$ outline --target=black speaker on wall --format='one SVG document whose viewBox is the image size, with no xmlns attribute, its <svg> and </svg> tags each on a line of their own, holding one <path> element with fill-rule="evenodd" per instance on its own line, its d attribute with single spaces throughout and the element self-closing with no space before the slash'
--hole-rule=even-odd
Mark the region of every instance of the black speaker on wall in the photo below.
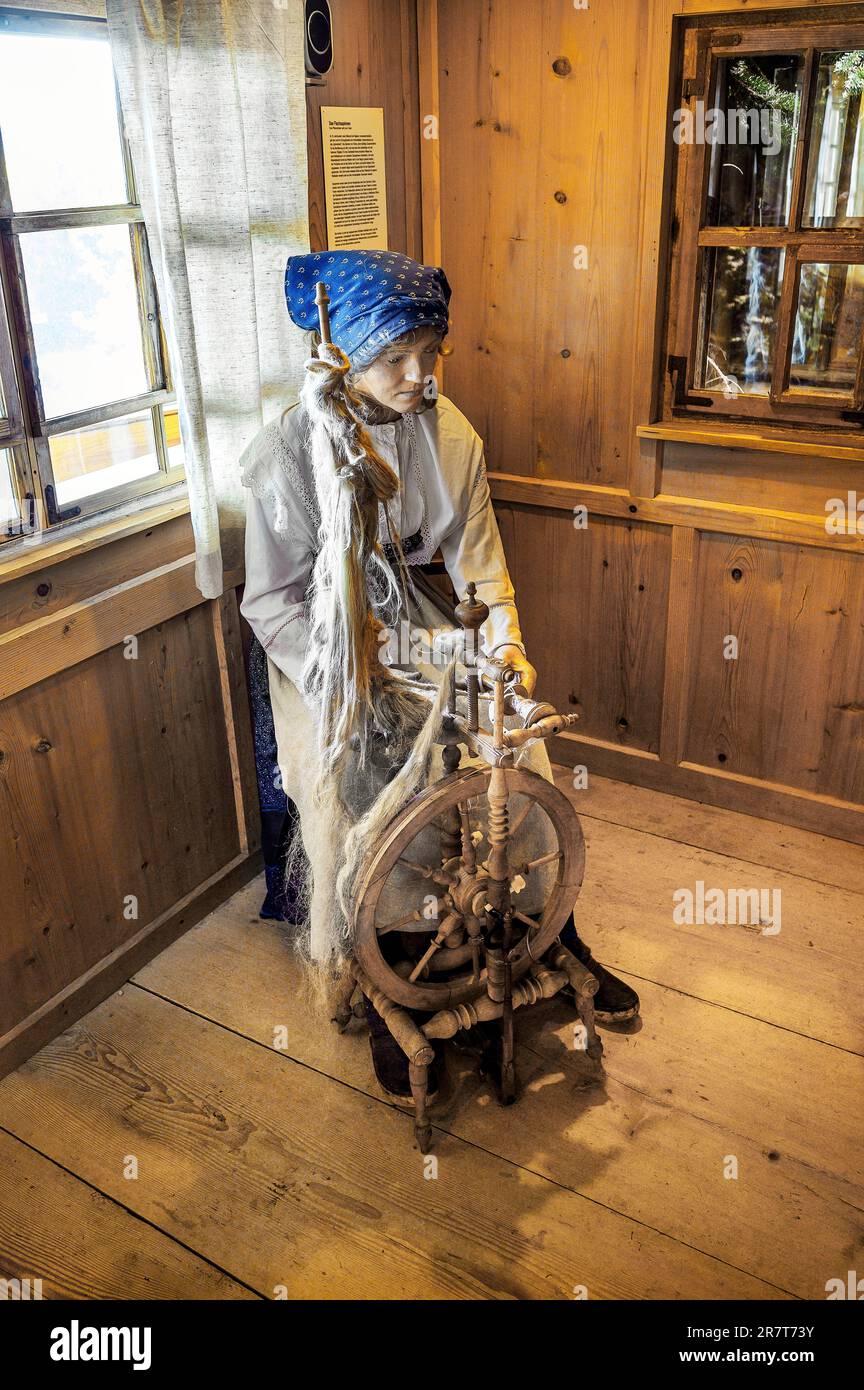
<svg viewBox="0 0 864 1390">
<path fill-rule="evenodd" d="M 305 65 L 307 74 L 313 79 L 321 80 L 331 70 L 333 59 L 332 36 L 332 20 L 330 6 L 327 0 L 305 0 Z"/>
</svg>

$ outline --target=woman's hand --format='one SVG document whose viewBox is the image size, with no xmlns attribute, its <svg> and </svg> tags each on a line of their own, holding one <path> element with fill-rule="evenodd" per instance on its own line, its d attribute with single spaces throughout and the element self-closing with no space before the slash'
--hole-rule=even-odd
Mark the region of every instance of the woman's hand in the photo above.
<svg viewBox="0 0 864 1390">
<path fill-rule="evenodd" d="M 495 654 L 495 659 L 513 667 L 516 674 L 516 683 L 521 685 L 525 690 L 528 696 L 532 696 L 537 680 L 537 673 L 519 647 L 507 645 L 497 648 Z"/>
</svg>

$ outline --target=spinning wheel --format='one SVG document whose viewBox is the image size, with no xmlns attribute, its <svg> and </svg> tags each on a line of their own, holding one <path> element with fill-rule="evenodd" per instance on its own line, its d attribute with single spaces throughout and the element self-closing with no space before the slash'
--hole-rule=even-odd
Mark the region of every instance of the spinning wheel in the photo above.
<svg viewBox="0 0 864 1390">
<path fill-rule="evenodd" d="M 576 721 L 576 715 L 559 715 L 552 706 L 532 701 L 514 683 L 513 669 L 478 653 L 478 630 L 489 614 L 470 583 L 467 596 L 455 611 L 466 632 L 467 717 L 458 711 L 454 675 L 441 735 L 446 776 L 417 795 L 393 818 L 361 868 L 355 884 L 352 969 L 334 1018 L 343 1030 L 352 1015 L 351 997 L 358 983 L 408 1057 L 410 1084 L 416 1112 L 415 1133 L 421 1152 L 428 1153 L 432 1131 L 426 1113 L 428 1067 L 435 1054 L 430 1040 L 447 1038 L 478 1023 L 500 1020 L 498 1069 L 500 1101 L 507 1105 L 515 1099 L 513 1014 L 571 986 L 587 1055 L 597 1065 L 603 1049 L 594 1027 L 593 998 L 598 982 L 557 939 L 579 894 L 584 870 L 584 842 L 576 813 L 566 797 L 544 776 L 516 764 L 516 752 L 534 740 L 550 737 Z M 479 715 L 481 677 L 491 688 L 491 729 L 480 727 Z M 401 910 L 387 909 L 388 885 L 400 875 Z M 479 764 L 460 770 L 461 744 Z M 415 905 L 404 912 L 406 882 Z M 408 1011 L 433 1013 L 419 1024 Z"/>
</svg>

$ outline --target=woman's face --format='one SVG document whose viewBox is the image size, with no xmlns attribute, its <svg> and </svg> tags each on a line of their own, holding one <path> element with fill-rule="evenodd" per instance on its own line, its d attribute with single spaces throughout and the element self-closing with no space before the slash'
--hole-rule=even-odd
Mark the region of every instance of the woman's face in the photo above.
<svg viewBox="0 0 864 1390">
<path fill-rule="evenodd" d="M 401 413 L 416 411 L 423 401 L 424 389 L 432 377 L 443 335 L 431 328 L 420 331 L 415 340 L 408 344 L 393 343 L 361 374 L 354 379 L 355 388 L 384 406 Z"/>
</svg>

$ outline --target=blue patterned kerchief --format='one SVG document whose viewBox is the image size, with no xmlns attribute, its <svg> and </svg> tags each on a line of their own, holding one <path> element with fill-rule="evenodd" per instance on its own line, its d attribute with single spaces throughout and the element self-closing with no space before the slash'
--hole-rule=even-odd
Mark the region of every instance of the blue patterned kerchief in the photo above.
<svg viewBox="0 0 864 1390">
<path fill-rule="evenodd" d="M 319 327 L 314 287 L 318 281 L 325 281 L 330 299 L 330 320 L 332 341 L 352 360 L 369 359 L 395 338 L 424 324 L 446 334 L 451 290 L 443 269 L 421 265 L 400 253 L 384 251 L 331 251 L 290 257 L 286 266 L 285 291 L 289 313 L 296 326 L 309 330 Z"/>
</svg>

